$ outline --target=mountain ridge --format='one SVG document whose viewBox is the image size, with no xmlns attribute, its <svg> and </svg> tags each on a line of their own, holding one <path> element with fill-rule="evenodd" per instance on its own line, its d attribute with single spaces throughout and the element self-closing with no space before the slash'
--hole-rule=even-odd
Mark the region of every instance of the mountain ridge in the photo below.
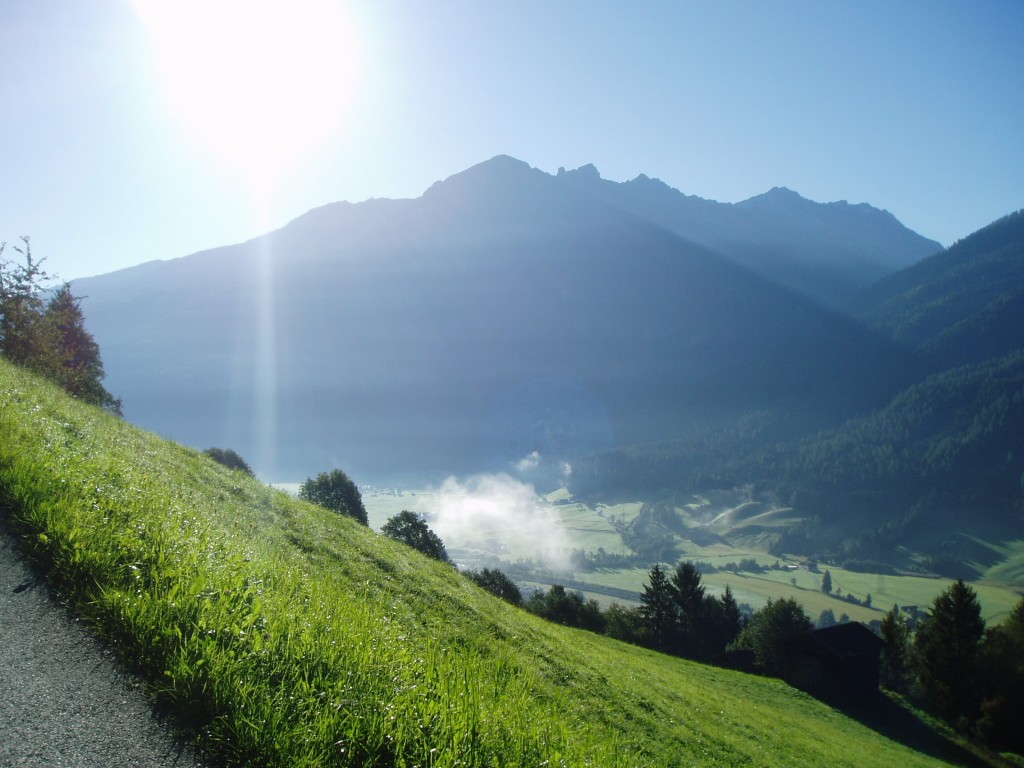
<svg viewBox="0 0 1024 768">
<path fill-rule="evenodd" d="M 915 356 L 867 333 L 848 319 L 607 199 L 505 156 L 452 175 L 417 199 L 325 205 L 260 238 L 157 265 L 76 282 L 90 330 L 103 348 L 109 386 L 123 398 L 129 419 L 202 448 L 214 444 L 236 448 L 276 480 L 298 476 L 330 463 L 375 473 L 429 462 L 431 472 L 496 470 L 538 449 L 557 460 L 620 443 L 666 438 L 693 422 L 734 418 L 754 396 L 784 424 L 829 423 L 877 403 L 919 374 Z M 884 361 L 892 376 L 882 382 L 867 369 L 868 361 Z"/>
<path fill-rule="evenodd" d="M 880 281 L 859 294 L 855 314 L 868 325 L 899 342 L 913 345 L 951 366 L 980 362 L 987 358 L 1005 354 L 1024 345 L 1024 228 L 1024 211 L 1018 211 L 996 221 L 942 251 Z"/>
</svg>

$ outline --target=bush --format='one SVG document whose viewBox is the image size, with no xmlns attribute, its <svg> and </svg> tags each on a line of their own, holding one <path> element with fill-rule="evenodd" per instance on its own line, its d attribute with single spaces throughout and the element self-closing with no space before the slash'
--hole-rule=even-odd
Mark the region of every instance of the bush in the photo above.
<svg viewBox="0 0 1024 768">
<path fill-rule="evenodd" d="M 521 606 L 523 601 L 522 594 L 517 585 L 506 575 L 501 570 L 484 568 L 480 571 L 467 571 L 465 575 L 483 588 L 505 601 L 517 606 Z"/>
<path fill-rule="evenodd" d="M 428 526 L 422 517 L 411 511 L 404 510 L 389 519 L 382 528 L 382 533 L 387 536 L 403 543 L 434 559 L 444 562 L 451 562 L 442 540 Z"/>
<path fill-rule="evenodd" d="M 368 516 L 358 489 L 352 480 L 339 468 L 332 471 L 318 474 L 316 478 L 309 478 L 299 488 L 298 497 L 302 499 L 353 518 L 365 525 L 368 525 Z"/>
<path fill-rule="evenodd" d="M 240 471 L 252 477 L 255 477 L 255 473 L 247 463 L 238 453 L 231 449 L 223 449 L 212 447 L 205 450 L 204 453 L 215 461 L 231 469 Z"/>
</svg>

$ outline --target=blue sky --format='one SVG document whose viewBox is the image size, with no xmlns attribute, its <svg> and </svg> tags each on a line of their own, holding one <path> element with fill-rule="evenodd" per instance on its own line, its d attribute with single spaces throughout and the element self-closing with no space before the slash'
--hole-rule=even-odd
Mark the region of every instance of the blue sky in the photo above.
<svg viewBox="0 0 1024 768">
<path fill-rule="evenodd" d="M 31 235 L 34 253 L 62 278 L 71 279 L 248 239 L 329 201 L 418 196 L 432 183 L 497 154 L 510 154 L 548 172 L 594 163 L 605 178 L 624 181 L 644 172 L 688 193 L 732 203 L 783 185 L 817 201 L 867 202 L 888 210 L 917 232 L 947 244 L 1024 205 L 1024 2 L 943 2 L 641 2 L 402 0 L 256 2 L 179 0 L 162 8 L 153 0 L 8 0 L 0 5 L 0 169 L 0 241 Z"/>
</svg>

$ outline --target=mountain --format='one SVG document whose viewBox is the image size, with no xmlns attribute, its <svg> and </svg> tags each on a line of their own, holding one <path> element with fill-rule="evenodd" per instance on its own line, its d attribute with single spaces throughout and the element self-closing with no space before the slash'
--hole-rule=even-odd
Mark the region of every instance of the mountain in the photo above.
<svg viewBox="0 0 1024 768">
<path fill-rule="evenodd" d="M 697 431 L 683 440 L 616 449 L 576 460 L 570 488 L 580 496 L 628 492 L 645 497 L 672 492 L 706 493 L 711 490 L 746 487 L 748 495 L 791 509 L 791 518 L 814 521 L 777 534 L 779 549 L 911 565 L 908 558 L 925 556 L 948 576 L 977 575 L 998 555 L 980 545 L 979 538 L 998 541 L 1020 538 L 1024 502 L 1024 213 L 1015 213 L 865 290 L 854 303 L 859 318 L 894 341 L 912 347 L 926 360 L 928 374 L 876 410 L 855 415 L 841 425 L 776 443 L 765 439 L 755 418 L 722 430 Z"/>
<path fill-rule="evenodd" d="M 741 415 L 758 410 L 777 438 L 835 424 L 882 403 L 923 375 L 919 358 L 853 321 L 639 215 L 611 195 L 581 187 L 579 172 L 552 176 L 509 157 L 497 157 L 433 185 L 419 199 L 330 204 L 308 213 L 281 229 L 252 241 L 75 282 L 91 330 L 103 350 L 108 387 L 123 399 L 129 420 L 191 445 L 233 447 L 267 478 L 293 480 L 339 465 L 359 479 L 508 469 L 512 462 L 537 452 L 551 470 L 572 457 L 622 445 L 672 439 L 700 424 L 728 424 Z"/>
<path fill-rule="evenodd" d="M 880 281 L 857 297 L 853 310 L 864 322 L 898 342 L 915 346 L 934 357 L 945 367 L 981 362 L 1024 347 L 1024 211 L 1019 211 L 993 223 L 942 251 Z"/>
<path fill-rule="evenodd" d="M 560 171 L 559 178 L 686 239 L 705 246 L 777 282 L 805 294 L 826 305 L 838 306 L 882 277 L 941 250 L 941 245 L 906 228 L 891 214 L 866 204 L 852 205 L 844 201 L 823 204 L 809 201 L 790 189 L 779 188 L 735 204 L 721 203 L 683 194 L 660 181 L 641 175 L 629 182 L 619 183 L 601 179 L 593 165 L 570 171 Z"/>
</svg>

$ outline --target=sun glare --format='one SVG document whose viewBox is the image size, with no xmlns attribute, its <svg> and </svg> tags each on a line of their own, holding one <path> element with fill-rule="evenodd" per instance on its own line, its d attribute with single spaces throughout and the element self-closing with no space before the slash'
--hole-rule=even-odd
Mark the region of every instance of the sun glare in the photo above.
<svg viewBox="0 0 1024 768">
<path fill-rule="evenodd" d="M 147 32 L 170 111 L 179 119 L 190 138 L 219 164 L 238 174 L 249 187 L 261 228 L 266 229 L 272 199 L 283 176 L 344 129 L 343 120 L 352 99 L 357 58 L 352 30 L 344 15 L 342 0 L 131 0 Z M 255 399 L 252 423 L 262 466 L 273 466 L 276 441 L 276 342 L 274 328 L 272 257 L 265 242 L 255 264 L 260 322 L 256 328 L 258 351 L 254 373 Z"/>
<path fill-rule="evenodd" d="M 356 64 L 354 37 L 338 0 L 132 0 L 149 36 L 166 98 L 189 136 L 218 162 L 241 174 L 259 196 L 269 195 L 281 176 L 343 129 L 343 118 L 352 96 Z"/>
</svg>

